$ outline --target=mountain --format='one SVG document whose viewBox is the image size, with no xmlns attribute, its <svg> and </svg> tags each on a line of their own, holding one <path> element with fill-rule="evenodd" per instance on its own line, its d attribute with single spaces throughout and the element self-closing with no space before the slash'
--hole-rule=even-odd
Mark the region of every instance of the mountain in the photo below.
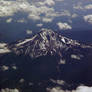
<svg viewBox="0 0 92 92">
<path fill-rule="evenodd" d="M 27 39 L 21 40 L 8 44 L 4 44 L 4 43 L 0 45 L 0 75 L 0 87 L 3 88 L 16 88 L 16 87 L 22 91 L 23 92 L 31 92 L 29 91 L 36 92 L 47 92 L 47 88 L 51 88 L 56 86 L 60 86 L 62 88 L 69 90 L 72 88 L 74 88 L 81 84 L 86 85 L 92 85 L 92 61 L 92 45 L 86 45 L 71 39 L 65 37 L 51 30 L 43 30 L 36 34 L 32 37 Z M 65 82 L 63 83 L 62 84 L 62 79 Z"/>
<path fill-rule="evenodd" d="M 73 39 L 69 39 L 58 34 L 50 30 L 45 30 L 43 31 L 42 31 L 35 35 L 31 38 L 23 40 L 21 40 L 15 43 L 9 45 L 9 48 L 14 52 L 17 54 L 21 54 L 28 55 L 32 57 L 37 57 L 45 55 L 48 53 L 52 54 L 52 55 L 56 53 L 62 53 L 59 51 L 63 51 L 62 50 L 70 48 L 71 46 L 75 47 L 73 46 L 79 47 L 80 45 L 81 44 L 77 42 L 72 40 Z"/>
</svg>

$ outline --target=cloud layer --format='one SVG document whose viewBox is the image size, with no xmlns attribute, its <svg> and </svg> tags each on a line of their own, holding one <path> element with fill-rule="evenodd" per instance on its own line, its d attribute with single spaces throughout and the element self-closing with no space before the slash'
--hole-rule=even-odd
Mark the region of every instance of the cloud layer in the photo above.
<svg viewBox="0 0 92 92">
<path fill-rule="evenodd" d="M 50 89 L 48 88 L 47 90 L 50 92 L 92 92 L 92 87 L 84 86 L 80 86 L 75 89 L 77 90 L 68 91 L 70 90 L 63 90 L 59 87 L 57 87 Z"/>
<path fill-rule="evenodd" d="M 69 24 L 60 22 L 57 23 L 57 24 L 59 28 L 59 29 L 64 30 L 72 29 L 72 28 Z"/>
<path fill-rule="evenodd" d="M 85 3 L 84 1 L 86 0 L 80 0 L 82 1 L 76 0 L 69 0 L 71 1 L 65 0 L 30 0 L 0 0 L 0 19 L 6 18 L 5 23 L 10 24 L 16 22 L 16 24 L 26 25 L 27 26 L 25 30 L 26 32 L 27 34 L 31 34 L 30 31 L 26 31 L 28 29 L 35 30 L 35 28 L 39 30 L 43 27 L 46 28 L 53 29 L 52 25 L 58 26 L 59 29 L 64 31 L 65 30 L 77 30 L 73 28 L 76 28 L 81 29 L 80 26 L 83 26 L 85 24 L 91 24 L 92 26 L 92 1 L 88 0 Z M 80 25 L 80 22 L 78 21 L 83 21 L 84 19 L 84 23 Z M 57 30 L 57 27 L 55 27 L 55 30 Z M 88 25 L 85 25 L 86 29 L 87 28 L 86 26 Z M 23 16 L 21 15 L 24 14 Z M 30 24 L 30 29 L 29 27 Z M 31 25 L 32 23 L 32 27 Z"/>
<path fill-rule="evenodd" d="M 86 22 L 87 22 L 91 24 L 92 24 L 92 15 L 88 15 L 84 16 L 85 23 Z"/>
</svg>

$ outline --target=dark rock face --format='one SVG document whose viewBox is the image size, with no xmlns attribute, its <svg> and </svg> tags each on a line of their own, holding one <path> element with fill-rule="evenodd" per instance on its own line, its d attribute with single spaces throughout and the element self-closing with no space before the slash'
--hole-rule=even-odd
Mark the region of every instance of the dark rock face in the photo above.
<svg viewBox="0 0 92 92">
<path fill-rule="evenodd" d="M 7 46 L 10 50 L 12 52 L 1 54 L 0 55 L 0 87 L 3 88 L 17 88 L 23 92 L 47 92 L 46 88 L 52 88 L 50 87 L 58 86 L 62 87 L 63 90 L 67 90 L 65 89 L 71 90 L 75 88 L 79 85 L 82 84 L 90 86 L 92 85 L 92 46 L 79 43 L 76 41 L 69 39 L 58 34 L 50 30 L 45 30 L 47 31 L 42 31 L 35 35 L 31 38 L 12 43 Z M 66 82 L 66 84 L 58 83 L 57 80 Z"/>
</svg>

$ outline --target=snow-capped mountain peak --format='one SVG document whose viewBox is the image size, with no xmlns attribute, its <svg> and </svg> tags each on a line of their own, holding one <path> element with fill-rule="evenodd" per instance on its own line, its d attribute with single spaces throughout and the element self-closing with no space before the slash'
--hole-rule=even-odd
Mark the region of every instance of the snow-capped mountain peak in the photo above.
<svg viewBox="0 0 92 92">
<path fill-rule="evenodd" d="M 24 40 L 21 40 L 17 42 L 10 45 L 9 47 L 13 52 L 17 54 L 21 54 L 28 55 L 32 57 L 38 57 L 43 55 L 47 55 L 45 54 L 50 53 L 52 55 L 55 53 L 60 53 L 58 52 L 64 49 L 66 49 L 72 46 L 72 45 L 74 46 L 79 45 L 77 46 L 81 45 L 76 41 L 75 40 L 69 39 L 65 37 L 64 37 L 61 35 L 51 30 L 43 30 L 41 31 L 32 37 Z"/>
</svg>

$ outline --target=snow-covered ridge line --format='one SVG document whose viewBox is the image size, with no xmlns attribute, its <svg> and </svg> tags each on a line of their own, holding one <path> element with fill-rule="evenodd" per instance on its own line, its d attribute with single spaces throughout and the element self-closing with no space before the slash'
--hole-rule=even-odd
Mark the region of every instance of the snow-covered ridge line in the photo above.
<svg viewBox="0 0 92 92">
<path fill-rule="evenodd" d="M 27 39 L 23 40 L 25 41 L 20 42 L 17 44 L 15 45 L 18 46 L 22 45 L 28 42 L 33 40 L 36 36 L 36 34 L 34 37 Z"/>
</svg>

